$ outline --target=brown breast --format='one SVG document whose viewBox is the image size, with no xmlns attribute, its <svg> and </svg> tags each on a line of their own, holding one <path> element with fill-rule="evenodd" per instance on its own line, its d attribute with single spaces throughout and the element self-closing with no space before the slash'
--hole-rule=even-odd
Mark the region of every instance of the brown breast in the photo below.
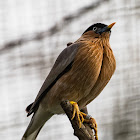
<svg viewBox="0 0 140 140">
<path fill-rule="evenodd" d="M 65 91 L 65 94 L 61 93 L 60 94 L 59 98 L 62 100 L 68 99 L 69 100 L 78 101 L 87 96 L 95 84 L 99 76 L 102 64 L 103 56 L 103 48 L 100 43 L 96 38 L 96 41 L 94 39 L 94 42 L 90 41 L 83 42 L 83 46 L 80 47 L 77 53 L 71 70 L 62 77 L 61 78 L 59 81 L 59 86 L 61 90 L 61 91 L 59 89 L 59 92 L 63 92 Z M 95 41 L 96 42 L 96 46 L 95 43 Z"/>
<path fill-rule="evenodd" d="M 116 67 L 116 63 L 114 55 L 112 49 L 110 47 L 109 40 L 105 38 L 102 38 L 100 41 L 101 45 L 102 43 L 103 51 L 103 57 L 102 64 L 101 68 L 100 73 L 97 80 L 89 94 L 84 98 L 77 103 L 82 107 L 88 104 L 97 97 L 109 81 L 112 76 L 114 72 Z"/>
</svg>

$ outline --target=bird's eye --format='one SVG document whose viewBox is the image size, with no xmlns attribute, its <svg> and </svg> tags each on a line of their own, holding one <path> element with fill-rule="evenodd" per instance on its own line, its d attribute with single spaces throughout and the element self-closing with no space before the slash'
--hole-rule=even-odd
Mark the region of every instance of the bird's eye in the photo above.
<svg viewBox="0 0 140 140">
<path fill-rule="evenodd" d="M 93 27 L 93 31 L 96 31 L 97 29 L 97 27 Z"/>
</svg>

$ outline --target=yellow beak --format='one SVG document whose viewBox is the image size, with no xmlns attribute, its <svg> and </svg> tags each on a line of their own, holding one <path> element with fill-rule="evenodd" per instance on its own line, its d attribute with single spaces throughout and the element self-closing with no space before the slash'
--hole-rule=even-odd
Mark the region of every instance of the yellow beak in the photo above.
<svg viewBox="0 0 140 140">
<path fill-rule="evenodd" d="M 106 27 L 110 28 L 108 29 L 111 29 L 114 25 L 116 22 L 114 22 Z"/>
</svg>

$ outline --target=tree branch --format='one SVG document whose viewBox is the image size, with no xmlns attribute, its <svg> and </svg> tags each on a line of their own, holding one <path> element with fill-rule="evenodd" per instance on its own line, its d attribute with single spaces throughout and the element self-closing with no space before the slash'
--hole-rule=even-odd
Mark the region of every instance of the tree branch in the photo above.
<svg viewBox="0 0 140 140">
<path fill-rule="evenodd" d="M 63 101 L 61 102 L 61 106 L 68 117 L 71 123 L 74 130 L 74 135 L 78 137 L 79 139 L 80 140 L 95 140 L 92 129 L 90 128 L 89 124 L 84 123 L 83 125 L 83 122 L 80 129 L 79 127 L 78 120 L 76 116 L 73 120 L 71 120 L 73 113 L 73 107 L 67 99 L 66 101 Z M 81 111 L 84 111 L 84 113 L 87 113 L 87 109 L 85 108 Z"/>
</svg>

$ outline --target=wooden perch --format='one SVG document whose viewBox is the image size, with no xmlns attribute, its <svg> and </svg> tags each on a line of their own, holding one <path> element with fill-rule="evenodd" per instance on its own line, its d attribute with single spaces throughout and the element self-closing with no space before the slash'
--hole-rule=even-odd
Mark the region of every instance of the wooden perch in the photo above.
<svg viewBox="0 0 140 140">
<path fill-rule="evenodd" d="M 64 111 L 68 117 L 71 123 L 74 130 L 74 135 L 78 137 L 79 139 L 80 140 L 95 140 L 92 129 L 90 128 L 89 124 L 84 123 L 83 125 L 83 122 L 80 129 L 79 126 L 77 117 L 76 117 L 72 120 L 71 120 L 73 113 L 73 107 L 67 99 L 66 101 L 62 101 L 61 104 L 62 107 Z M 86 108 L 81 111 L 84 111 L 84 113 L 87 113 L 87 109 Z"/>
</svg>

